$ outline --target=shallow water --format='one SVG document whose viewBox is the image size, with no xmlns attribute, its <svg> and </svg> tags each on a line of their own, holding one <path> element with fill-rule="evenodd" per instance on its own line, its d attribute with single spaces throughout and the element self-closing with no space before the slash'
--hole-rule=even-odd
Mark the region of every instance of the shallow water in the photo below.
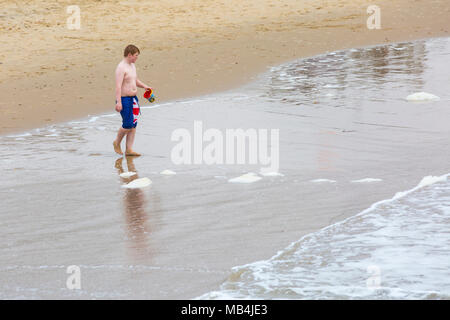
<svg viewBox="0 0 450 320">
<path fill-rule="evenodd" d="M 417 187 L 404 194 L 398 192 L 394 198 L 378 202 L 357 215 L 308 235 L 293 243 L 269 259 L 234 267 L 230 276 L 219 289 L 203 295 L 198 299 L 450 299 L 450 232 L 450 181 L 447 174 L 435 179 L 436 183 L 430 186 Z M 440 121 L 436 117 L 427 119 L 427 112 L 440 106 L 425 107 L 421 104 L 423 119 L 401 118 L 399 111 L 403 98 L 414 91 L 439 92 L 440 80 L 449 85 L 448 66 L 444 61 L 449 55 L 449 43 L 447 39 L 377 47 L 333 53 L 294 64 L 271 69 L 274 73 L 268 95 L 287 104 L 311 107 L 311 100 L 318 104 L 317 108 L 324 106 L 356 110 L 351 116 L 357 117 L 370 101 L 379 103 L 369 105 L 375 113 L 386 115 L 384 120 L 394 119 L 395 123 L 375 124 L 369 120 L 355 119 L 353 125 L 364 124 L 383 127 L 412 128 L 419 134 L 417 138 L 419 149 L 425 141 L 419 137 L 431 123 Z M 444 162 L 449 152 L 443 152 L 430 155 Z M 359 183 L 383 181 L 380 179 L 367 178 L 350 181 Z M 311 182 L 326 183 L 337 183 L 329 179 L 316 179 Z M 449 107 L 448 94 L 441 91 L 445 101 L 444 107 Z M 361 94 L 349 93 L 348 87 L 361 90 Z M 294 94 L 299 90 L 307 93 L 303 95 Z M 339 128 L 349 132 L 354 128 Z M 434 139 L 446 138 L 437 134 Z M 411 110 L 418 105 L 411 105 Z M 431 161 L 422 164 L 429 165 Z"/>
<path fill-rule="evenodd" d="M 436 183 L 430 186 L 419 186 L 404 195 L 398 194 L 392 199 L 375 204 L 360 214 L 306 236 L 280 252 L 273 258 L 234 268 L 229 280 L 222 285 L 220 290 L 203 295 L 200 299 L 450 299 L 450 261 L 449 257 L 450 237 L 448 230 L 450 222 L 450 180 L 446 176 L 431 178 Z"/>
<path fill-rule="evenodd" d="M 332 236 L 342 240 L 336 243 L 343 264 L 336 266 L 331 253 L 326 253 L 327 263 L 315 271 L 327 280 L 307 281 L 298 270 L 307 270 L 301 263 L 306 255 L 319 260 L 324 248 L 303 246 L 275 267 L 256 274 L 253 270 L 237 274 L 230 267 L 267 259 L 302 236 L 354 215 L 380 200 L 390 198 L 395 192 L 412 188 L 423 176 L 447 174 L 450 151 L 448 136 L 449 95 L 448 86 L 450 40 L 443 38 L 334 52 L 272 68 L 256 81 L 240 89 L 208 96 L 142 107 L 135 148 L 144 155 L 139 158 L 120 158 L 112 151 L 112 142 L 120 125 L 120 115 L 111 113 L 38 129 L 21 134 L 0 137 L 0 200 L 0 298 L 192 298 L 213 290 L 211 297 L 220 297 L 222 293 L 232 297 L 297 298 L 366 298 L 367 290 L 352 290 L 366 274 L 366 263 L 378 264 L 382 273 L 382 285 L 407 291 L 384 290 L 382 295 L 368 297 L 441 298 L 449 294 L 440 286 L 448 283 L 448 274 L 413 267 L 408 285 L 396 282 L 396 267 L 405 268 L 402 260 L 385 267 L 383 259 L 372 261 L 361 247 L 361 255 L 345 251 L 345 233 L 336 232 Z M 170 138 L 175 129 L 184 128 L 192 132 L 195 120 L 201 120 L 204 129 L 215 128 L 224 132 L 228 128 L 279 129 L 279 176 L 265 176 L 253 183 L 232 183 L 228 181 L 249 172 L 259 173 L 262 164 L 220 165 L 175 165 L 170 158 L 175 143 Z M 408 206 L 417 213 L 416 224 L 427 218 L 427 213 L 449 199 L 445 189 L 433 192 L 431 200 L 426 197 L 408 198 Z M 82 273 L 82 290 L 69 290 L 66 286 L 69 265 L 78 265 Z M 440 102 L 408 103 L 404 97 L 420 90 L 440 96 Z M 426 221 L 427 233 L 440 234 L 449 217 L 441 216 Z M 425 254 L 421 247 L 414 252 L 415 244 L 424 234 L 411 230 L 403 243 L 420 257 Z M 126 189 L 121 186 L 139 178 L 149 178 L 153 183 L 144 189 Z M 354 270 L 355 263 L 360 270 L 350 278 L 329 279 L 329 272 Z M 373 211 L 369 218 L 385 228 L 391 218 Z M 426 245 L 448 248 L 448 239 L 444 235 L 428 241 Z M 355 222 L 344 232 L 371 232 L 363 222 L 359 225 Z M 257 277 L 270 278 L 269 291 L 252 291 L 262 285 Z M 120 174 L 129 171 L 137 172 L 136 176 L 121 179 Z M 392 208 L 401 223 L 406 212 Z M 380 240 L 367 243 L 370 248 L 383 246 Z M 162 170 L 173 170 L 177 175 L 161 175 Z M 434 260 L 447 254 L 436 250 Z M 404 247 L 392 249 L 404 253 Z M 393 282 L 388 282 L 388 275 L 393 275 Z M 222 292 L 216 290 L 223 281 Z"/>
</svg>

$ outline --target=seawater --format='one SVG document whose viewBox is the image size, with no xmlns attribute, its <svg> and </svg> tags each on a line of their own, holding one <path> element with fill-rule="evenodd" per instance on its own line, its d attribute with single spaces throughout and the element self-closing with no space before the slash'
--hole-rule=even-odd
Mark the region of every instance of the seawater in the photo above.
<svg viewBox="0 0 450 320">
<path fill-rule="evenodd" d="M 366 210 L 357 215 L 308 235 L 278 253 L 270 259 L 233 268 L 231 275 L 218 291 L 213 291 L 198 298 L 203 299 L 450 299 L 450 258 L 449 254 L 450 242 L 450 179 L 449 174 L 439 177 L 426 177 L 413 189 L 396 194 L 393 198 L 376 203 Z"/>
<path fill-rule="evenodd" d="M 426 176 L 415 188 L 397 193 L 391 198 L 376 203 L 358 214 L 303 237 L 268 259 L 232 268 L 230 276 L 219 288 L 196 298 L 201 299 L 450 299 L 450 184 L 449 173 L 438 177 Z M 335 52 L 292 64 L 273 68 L 273 76 L 268 84 L 267 97 L 290 105 L 311 106 L 311 100 L 320 108 L 324 100 L 329 107 L 361 110 L 368 101 L 391 102 L 396 105 L 410 93 L 426 89 L 433 91 L 439 87 L 437 78 L 449 85 L 449 77 L 443 75 L 448 68 L 442 60 L 449 56 L 449 39 L 434 39 L 434 40 L 414 42 L 418 46 L 399 44 Z M 390 106 L 377 112 L 395 115 L 398 111 Z M 310 182 L 335 184 L 335 180 L 317 179 Z M 348 87 L 359 90 L 362 94 L 348 95 Z M 446 152 L 432 156 L 445 161 Z M 352 182 L 376 181 L 381 179 L 366 178 Z M 444 93 L 445 107 L 450 108 L 448 96 Z M 408 55 L 414 49 L 419 57 Z M 422 113 L 425 117 L 430 108 L 424 108 Z M 421 148 L 422 142 L 418 139 L 417 148 Z M 371 124 L 358 119 L 354 122 Z M 343 68 L 348 71 L 340 73 Z"/>
</svg>

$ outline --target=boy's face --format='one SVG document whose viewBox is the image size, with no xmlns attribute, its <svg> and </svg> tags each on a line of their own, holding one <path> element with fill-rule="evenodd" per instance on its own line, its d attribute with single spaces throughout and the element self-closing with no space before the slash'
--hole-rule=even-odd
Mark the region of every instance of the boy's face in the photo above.
<svg viewBox="0 0 450 320">
<path fill-rule="evenodd" d="M 133 55 L 130 53 L 128 56 L 130 60 L 131 63 L 135 63 L 138 58 L 139 54 L 140 53 L 136 53 Z"/>
</svg>

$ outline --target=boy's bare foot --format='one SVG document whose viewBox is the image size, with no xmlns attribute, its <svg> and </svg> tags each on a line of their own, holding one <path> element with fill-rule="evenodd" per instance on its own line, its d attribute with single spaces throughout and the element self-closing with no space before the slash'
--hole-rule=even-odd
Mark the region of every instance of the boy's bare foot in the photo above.
<svg viewBox="0 0 450 320">
<path fill-rule="evenodd" d="M 140 156 L 142 155 L 136 152 L 131 150 L 129 151 L 127 150 L 125 154 L 127 156 Z"/>
<path fill-rule="evenodd" d="M 123 155 L 123 153 L 121 149 L 120 144 L 117 144 L 116 141 L 113 141 L 113 144 L 115 152 L 121 155 Z"/>
</svg>

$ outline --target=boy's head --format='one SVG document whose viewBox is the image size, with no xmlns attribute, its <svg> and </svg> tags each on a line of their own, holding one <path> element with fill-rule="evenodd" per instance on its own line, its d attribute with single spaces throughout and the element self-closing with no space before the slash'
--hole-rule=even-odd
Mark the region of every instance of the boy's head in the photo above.
<svg viewBox="0 0 450 320">
<path fill-rule="evenodd" d="M 131 63 L 135 63 L 140 53 L 139 49 L 135 46 L 130 44 L 130 45 L 127 46 L 124 51 L 124 57 L 129 59 L 130 64 Z"/>
</svg>

